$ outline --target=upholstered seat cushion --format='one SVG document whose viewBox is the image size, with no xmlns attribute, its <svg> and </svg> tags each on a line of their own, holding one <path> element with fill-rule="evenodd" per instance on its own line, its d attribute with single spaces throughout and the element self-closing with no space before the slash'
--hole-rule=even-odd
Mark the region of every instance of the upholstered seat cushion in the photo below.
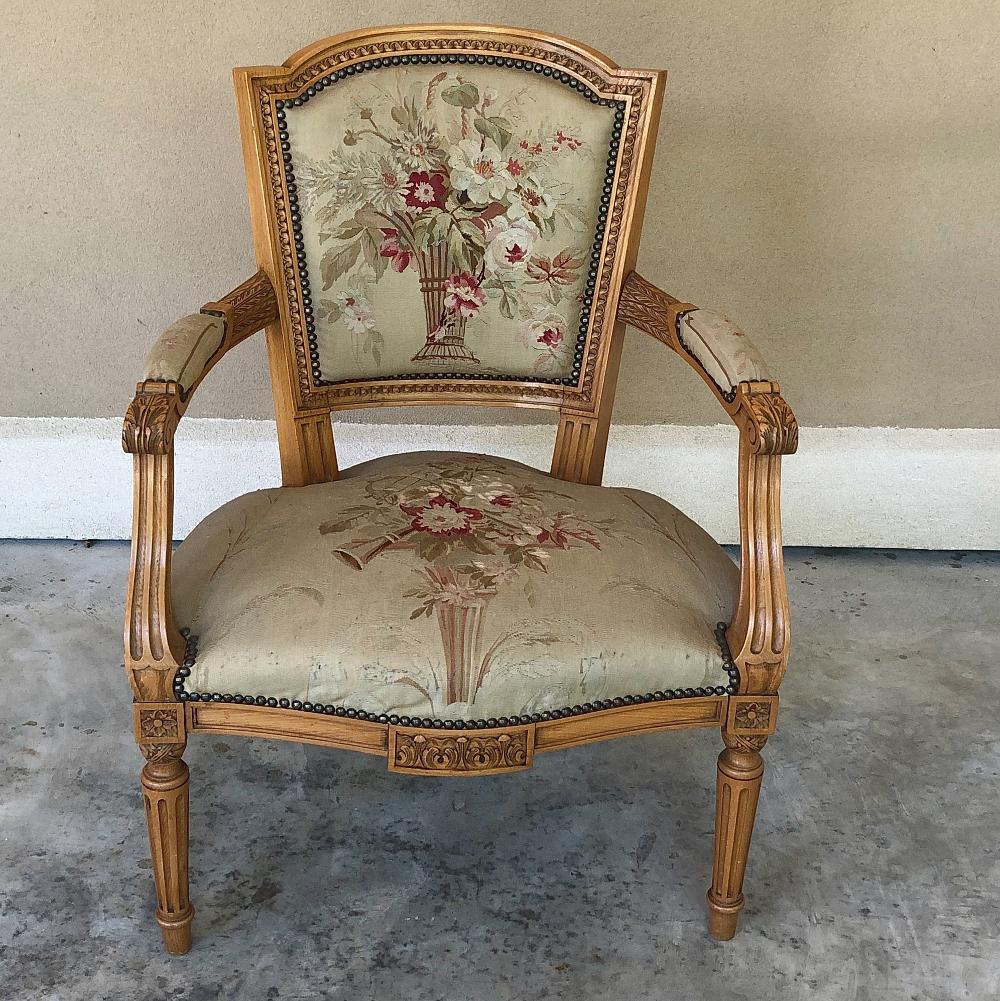
<svg viewBox="0 0 1000 1001">
<path fill-rule="evenodd" d="M 469 454 L 417 453 L 380 459 L 352 468 L 334 483 L 265 490 L 239 497 L 206 518 L 178 548 L 173 562 L 174 616 L 198 635 L 198 653 L 184 680 L 184 692 L 273 698 L 424 718 L 465 720 L 518 716 L 651 692 L 724 688 L 730 681 L 713 631 L 719 621 L 731 619 L 738 591 L 738 572 L 731 559 L 702 529 L 668 503 L 643 491 L 570 484 L 510 460 Z"/>
</svg>

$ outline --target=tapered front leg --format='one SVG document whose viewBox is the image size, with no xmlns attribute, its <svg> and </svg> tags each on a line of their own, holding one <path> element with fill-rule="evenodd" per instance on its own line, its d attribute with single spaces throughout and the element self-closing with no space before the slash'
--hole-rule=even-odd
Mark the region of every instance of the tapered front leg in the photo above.
<svg viewBox="0 0 1000 1001">
<path fill-rule="evenodd" d="M 717 801 L 712 884 L 707 895 L 709 912 L 708 925 L 710 935 L 717 940 L 729 940 L 735 935 L 739 914 L 745 904 L 742 888 L 764 767 L 759 750 L 767 739 L 765 735 L 737 736 L 722 731 L 726 747 L 719 756 L 717 768 Z"/>
<path fill-rule="evenodd" d="M 188 952 L 191 946 L 191 926 L 194 910 L 189 899 L 188 876 L 188 811 L 189 769 L 178 753 L 176 757 L 153 758 L 143 767 L 141 779 L 158 904 L 156 918 L 161 928 L 167 953 L 178 955 Z"/>
<path fill-rule="evenodd" d="M 158 904 L 156 918 L 161 928 L 166 950 L 175 955 L 186 953 L 191 948 L 191 923 L 194 912 L 189 899 L 188 880 L 188 834 L 189 770 L 182 757 L 186 744 L 186 726 L 183 702 L 134 703 L 135 737 L 147 761 L 142 771 L 141 782 Z"/>
</svg>

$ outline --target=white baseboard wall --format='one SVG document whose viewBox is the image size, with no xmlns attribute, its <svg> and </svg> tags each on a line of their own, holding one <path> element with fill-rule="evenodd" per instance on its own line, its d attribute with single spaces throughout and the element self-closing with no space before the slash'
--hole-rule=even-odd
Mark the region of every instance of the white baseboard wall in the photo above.
<svg viewBox="0 0 1000 1001">
<path fill-rule="evenodd" d="M 802 428 L 799 453 L 786 459 L 783 468 L 784 539 L 787 545 L 948 549 L 1000 549 L 1000 429 Z M 123 539 L 131 534 L 131 458 L 121 452 L 119 419 L 0 418 L 0 538 Z M 656 425 L 613 428 L 604 478 L 607 485 L 632 485 L 666 497 L 724 543 L 737 542 L 736 433 L 732 426 L 695 427 Z M 236 495 L 281 483 L 273 421 L 190 419 L 183 420 L 176 438 L 175 535 L 182 539 L 203 516 Z M 427 449 L 481 452 L 507 456 L 547 470 L 555 431 L 549 426 L 436 426 L 336 422 L 337 451 L 342 467 L 386 454 Z"/>
</svg>

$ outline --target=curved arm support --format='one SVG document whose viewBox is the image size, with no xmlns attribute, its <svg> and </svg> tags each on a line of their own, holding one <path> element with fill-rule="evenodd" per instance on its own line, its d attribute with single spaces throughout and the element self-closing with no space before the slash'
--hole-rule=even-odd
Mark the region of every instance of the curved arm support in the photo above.
<svg viewBox="0 0 1000 1001">
<path fill-rule="evenodd" d="M 710 323 L 684 323 L 700 309 L 674 298 L 633 272 L 625 279 L 619 303 L 618 318 L 670 346 L 702 376 L 739 430 L 739 492 L 741 576 L 739 604 L 726 633 L 731 654 L 740 671 L 740 693 L 776 693 L 787 664 L 789 651 L 789 618 L 781 539 L 780 500 L 781 455 L 795 453 L 798 443 L 798 428 L 793 412 L 780 394 L 778 383 L 767 380 L 762 358 L 743 333 L 711 313 Z"/>
<path fill-rule="evenodd" d="M 126 670 L 136 698 L 144 702 L 174 701 L 172 680 L 184 656 L 185 642 L 173 620 L 170 601 L 170 569 L 173 533 L 174 433 L 194 389 L 226 351 L 277 318 L 277 304 L 269 279 L 261 271 L 220 301 L 207 304 L 201 312 L 172 326 L 154 347 L 147 362 L 146 377 L 140 384 L 124 418 L 122 448 L 134 456 L 132 547 L 124 632 Z"/>
</svg>

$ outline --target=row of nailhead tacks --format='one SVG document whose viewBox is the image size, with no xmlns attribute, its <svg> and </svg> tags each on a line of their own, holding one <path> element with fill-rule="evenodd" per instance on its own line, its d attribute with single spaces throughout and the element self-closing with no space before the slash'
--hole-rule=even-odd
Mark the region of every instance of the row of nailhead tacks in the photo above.
<svg viewBox="0 0 1000 1001">
<path fill-rule="evenodd" d="M 598 217 L 598 231 L 593 243 L 587 286 L 580 315 L 579 333 L 572 366 L 572 377 L 554 378 L 531 377 L 529 381 L 552 384 L 573 385 L 579 380 L 595 282 L 598 272 L 605 228 L 616 168 L 618 151 L 624 119 L 625 102 L 601 97 L 585 84 L 568 74 L 529 60 L 481 55 L 451 54 L 422 54 L 378 58 L 341 69 L 319 80 L 297 98 L 275 101 L 279 139 L 290 203 L 290 215 L 302 288 L 303 311 L 305 315 L 313 380 L 320 385 L 336 384 L 322 379 L 311 294 L 306 267 L 306 259 L 286 115 L 286 108 L 303 106 L 313 96 L 335 82 L 369 69 L 403 64 L 472 63 L 510 67 L 548 76 L 587 95 L 592 103 L 615 108 L 615 119 Z M 509 381 L 511 376 L 480 373 L 416 373 L 403 376 L 372 376 L 369 381 L 384 381 L 396 379 L 437 379 L 450 378 Z"/>
<path fill-rule="evenodd" d="M 661 691 L 594 701 L 566 708 L 516 716 L 473 720 L 444 720 L 383 713 L 379 714 L 338 706 L 317 704 L 282 698 L 233 694 L 185 692 L 184 682 L 191 672 L 197 653 L 197 638 L 186 629 L 180 630 L 187 640 L 185 658 L 174 679 L 174 691 L 180 701 L 229 703 L 288 709 L 362 720 L 376 723 L 435 729 L 485 729 L 534 723 L 580 715 L 629 705 L 715 695 L 734 694 L 738 689 L 739 673 L 730 656 L 725 638 L 725 623 L 719 623 L 716 632 L 730 682 L 728 686 L 703 687 Z"/>
</svg>

